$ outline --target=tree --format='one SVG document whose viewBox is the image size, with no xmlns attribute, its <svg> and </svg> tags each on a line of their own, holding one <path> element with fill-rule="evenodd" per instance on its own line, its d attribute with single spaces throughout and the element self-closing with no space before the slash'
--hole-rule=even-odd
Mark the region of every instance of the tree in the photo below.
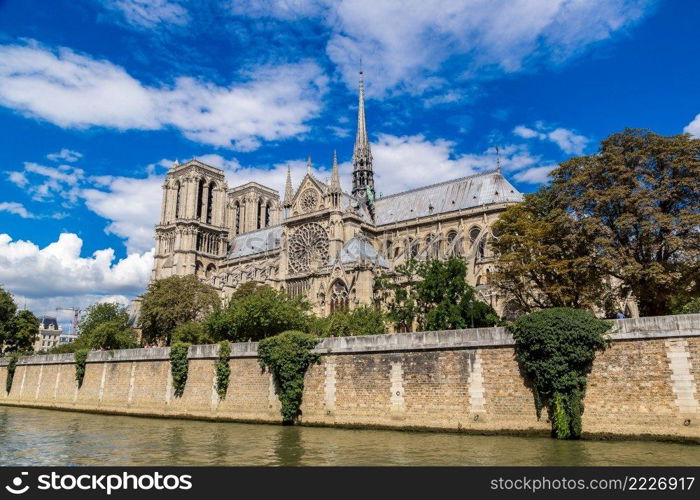
<svg viewBox="0 0 700 500">
<path fill-rule="evenodd" d="M 33 345 L 39 333 L 39 321 L 33 313 L 27 310 L 22 310 L 15 313 L 11 321 L 11 326 L 5 340 L 5 346 L 4 350 L 7 352 L 24 352 L 33 350 Z"/>
<path fill-rule="evenodd" d="M 74 342 L 57 346 L 49 352 L 54 353 L 66 353 L 84 349 L 91 350 L 97 350 L 102 349 L 107 350 L 135 348 L 138 344 L 136 332 L 129 324 L 129 316 L 125 307 L 116 303 L 96 303 L 87 308 L 78 325 L 79 334 Z"/>
<path fill-rule="evenodd" d="M 136 348 L 137 342 L 135 331 L 127 326 L 119 320 L 115 321 L 110 321 L 98 324 L 89 334 L 84 334 L 85 345 L 91 349 L 102 349 L 107 350 Z"/>
<path fill-rule="evenodd" d="M 553 171 L 551 185 L 525 200 L 523 206 L 506 210 L 496 226 L 499 238 L 493 245 L 497 260 L 495 286 L 524 308 L 558 306 L 590 307 L 594 305 L 609 310 L 611 303 L 624 301 L 631 296 L 637 299 L 642 316 L 668 314 L 674 307 L 674 297 L 700 297 L 700 139 L 692 139 L 688 134 L 666 137 L 649 131 L 628 129 L 604 139 L 597 154 L 569 159 Z"/>
<path fill-rule="evenodd" d="M 453 256 L 446 260 L 411 261 L 397 268 L 397 272 L 394 276 L 384 275 L 375 282 L 375 295 L 379 303 L 387 308 L 389 317 L 399 331 L 410 331 L 415 320 L 422 329 L 435 330 L 490 326 L 497 324 L 499 319 L 492 307 L 476 298 L 476 290 L 466 281 L 467 265 L 463 259 Z"/>
<path fill-rule="evenodd" d="M 538 309 L 552 307 L 592 308 L 606 302 L 606 286 L 603 272 L 596 257 L 589 239 L 581 237 L 577 223 L 561 206 L 551 188 L 543 186 L 538 192 L 527 195 L 522 203 L 508 207 L 493 226 L 493 233 L 498 236 L 490 241 L 496 259 L 490 282 L 515 311 L 528 312 Z"/>
<path fill-rule="evenodd" d="M 387 332 L 386 320 L 386 316 L 379 308 L 372 306 L 362 305 L 350 311 L 344 310 L 337 310 L 327 317 L 321 318 L 317 318 L 310 327 L 311 333 L 321 337 L 334 336 L 345 336 L 372 335 L 383 334 Z"/>
<path fill-rule="evenodd" d="M 306 330 L 309 324 L 310 318 L 308 313 L 310 306 L 303 298 L 293 298 L 284 292 L 275 290 L 267 285 L 247 286 L 242 293 L 234 294 L 226 307 L 222 308 L 217 308 L 206 318 L 205 325 L 209 336 L 213 341 L 226 340 L 236 341 L 257 340 L 278 334 L 287 330 Z"/>
<path fill-rule="evenodd" d="M 169 345 L 173 331 L 176 327 L 190 321 L 202 320 L 211 310 L 220 304 L 217 291 L 213 287 L 201 282 L 194 274 L 185 276 L 173 276 L 152 282 L 143 296 L 139 324 L 142 329 L 142 337 L 145 342 L 155 342 Z"/>
<path fill-rule="evenodd" d="M 696 296 L 700 294 L 700 147 L 700 139 L 693 139 L 687 134 L 665 137 L 649 131 L 629 129 L 603 140 L 598 154 L 568 160 L 552 173 L 552 189 L 567 211 L 580 227 L 580 237 L 593 242 L 593 253 L 606 275 L 621 281 L 619 296 L 633 294 L 643 315 L 659 315 L 670 313 L 672 298 L 683 291 Z"/>
<path fill-rule="evenodd" d="M 189 344 L 204 344 L 213 343 L 213 342 L 203 324 L 197 322 L 191 321 L 175 327 L 172 336 L 172 341 L 173 343 L 177 342 Z"/>
<path fill-rule="evenodd" d="M 12 321 L 17 310 L 17 308 L 12 295 L 0 287 L 0 349 L 10 333 L 12 329 Z"/>
</svg>

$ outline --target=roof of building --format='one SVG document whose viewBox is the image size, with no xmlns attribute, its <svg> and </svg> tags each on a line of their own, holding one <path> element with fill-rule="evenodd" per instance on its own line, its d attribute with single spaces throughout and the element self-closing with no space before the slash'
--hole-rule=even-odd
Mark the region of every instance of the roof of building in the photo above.
<svg viewBox="0 0 700 500">
<path fill-rule="evenodd" d="M 362 263 L 372 263 L 389 269 L 387 261 L 380 255 L 366 238 L 360 237 L 354 237 L 344 244 L 339 253 L 341 264 Z M 333 256 L 329 261 L 329 265 L 335 264 L 337 256 Z"/>
<path fill-rule="evenodd" d="M 38 318 L 40 325 L 40 329 L 53 329 L 57 330 L 60 328 L 57 321 L 57 317 L 46 316 L 42 316 Z"/>
<path fill-rule="evenodd" d="M 278 225 L 242 234 L 235 237 L 227 258 L 237 258 L 264 252 L 280 248 L 280 243 L 282 230 L 281 226 Z"/>
<path fill-rule="evenodd" d="M 486 172 L 415 189 L 377 199 L 375 203 L 375 219 L 377 225 L 385 225 L 412 219 L 497 203 L 517 202 L 522 201 L 523 195 L 497 170 Z"/>
</svg>

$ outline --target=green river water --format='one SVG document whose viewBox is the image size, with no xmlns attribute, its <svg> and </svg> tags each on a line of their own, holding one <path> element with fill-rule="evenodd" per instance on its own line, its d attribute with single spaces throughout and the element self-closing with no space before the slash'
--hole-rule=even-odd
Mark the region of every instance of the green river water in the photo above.
<svg viewBox="0 0 700 500">
<path fill-rule="evenodd" d="M 183 465 L 259 465 L 282 466 L 313 465 L 597 465 L 700 465 L 700 445 L 642 441 L 558 441 L 546 438 L 537 438 L 368 430 L 353 430 L 309 427 L 223 423 L 102 415 L 0 406 L 0 465 L 142 465 L 146 466 Z"/>
</svg>

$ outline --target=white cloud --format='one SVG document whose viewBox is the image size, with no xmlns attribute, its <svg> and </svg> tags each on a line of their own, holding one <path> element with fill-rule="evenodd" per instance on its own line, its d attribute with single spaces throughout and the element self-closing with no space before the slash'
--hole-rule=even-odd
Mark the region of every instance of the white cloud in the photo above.
<svg viewBox="0 0 700 500">
<path fill-rule="evenodd" d="M 60 152 L 48 154 L 46 158 L 52 161 L 61 162 L 59 161 L 76 162 L 82 158 L 82 153 L 65 148 L 62 148 Z"/>
<path fill-rule="evenodd" d="M 104 60 L 96 60 L 66 48 L 51 50 L 34 43 L 27 45 L 0 45 L 0 105 L 17 110 L 29 116 L 43 119 L 65 128 L 107 127 L 122 130 L 132 129 L 147 130 L 175 127 L 191 140 L 202 143 L 245 150 L 258 148 L 261 140 L 281 140 L 308 131 L 306 123 L 320 112 L 320 102 L 327 85 L 327 79 L 318 65 L 312 62 L 253 68 L 240 76 L 242 80 L 226 88 L 185 76 L 175 79 L 174 84 L 155 87 L 146 86 L 131 76 L 122 68 Z"/>
<path fill-rule="evenodd" d="M 159 220 L 162 196 L 162 188 L 163 176 L 153 176 L 143 178 L 115 177 L 106 176 L 95 179 L 98 187 L 85 188 L 80 191 L 80 195 L 85 201 L 87 208 L 111 222 L 105 228 L 106 232 L 124 238 L 128 253 L 140 253 L 149 251 L 154 245 L 154 226 Z"/>
<path fill-rule="evenodd" d="M 447 0 L 391 2 L 371 0 L 231 0 L 234 13 L 257 17 L 274 17 L 291 21 L 312 16 L 320 18 L 330 31 L 327 53 L 351 86 L 355 87 L 360 56 L 368 75 L 368 92 L 376 96 L 395 89 L 405 89 L 415 93 L 424 91 L 424 75 L 436 72 L 450 59 L 469 77 L 496 72 L 513 72 L 521 70 L 530 62 L 546 61 L 561 62 L 585 49 L 595 42 L 607 39 L 643 18 L 653 4 L 653 0 Z M 445 82 L 434 81 L 435 86 L 443 86 Z"/>
<path fill-rule="evenodd" d="M 81 257 L 82 241 L 75 233 L 62 233 L 56 241 L 42 248 L 29 241 L 15 241 L 7 234 L 0 234 L 0 281 L 6 289 L 14 294 L 33 299 L 42 299 L 54 297 L 74 297 L 84 295 L 100 296 L 111 295 L 133 296 L 144 291 L 152 270 L 153 253 L 149 251 L 142 254 L 132 253 L 125 258 L 115 262 L 115 254 L 111 248 L 98 250 L 88 257 Z"/>
<path fill-rule="evenodd" d="M 548 181 L 548 176 L 558 165 L 547 165 L 545 166 L 533 167 L 514 174 L 514 179 L 520 182 L 532 184 L 540 184 Z"/>
<path fill-rule="evenodd" d="M 77 201 L 78 185 L 84 178 L 84 170 L 68 165 L 60 165 L 56 167 L 46 166 L 31 162 L 25 162 L 23 171 L 8 172 L 8 179 L 13 183 L 27 192 L 35 201 L 49 201 L 58 197 L 64 206 L 73 204 Z"/>
<path fill-rule="evenodd" d="M 698 114 L 693 121 L 692 121 L 685 127 L 683 131 L 697 138 L 700 138 L 700 114 Z"/>
<path fill-rule="evenodd" d="M 22 218 L 35 218 L 36 216 L 28 211 L 23 204 L 16 202 L 0 202 L 0 212 L 6 212 L 20 216 Z"/>
<path fill-rule="evenodd" d="M 536 122 L 534 129 L 523 125 L 519 125 L 514 128 L 513 133 L 518 136 L 527 139 L 535 138 L 555 143 L 562 151 L 568 154 L 582 154 L 590 140 L 585 136 L 578 134 L 571 130 L 559 127 L 554 129 L 548 128 L 541 122 Z"/>
<path fill-rule="evenodd" d="M 121 12 L 127 22 L 132 25 L 142 28 L 154 28 L 159 25 L 164 24 L 171 24 L 179 26 L 184 26 L 188 24 L 189 20 L 189 16 L 187 10 L 177 2 L 166 0 L 111 0 L 106 5 L 107 7 Z"/>
</svg>

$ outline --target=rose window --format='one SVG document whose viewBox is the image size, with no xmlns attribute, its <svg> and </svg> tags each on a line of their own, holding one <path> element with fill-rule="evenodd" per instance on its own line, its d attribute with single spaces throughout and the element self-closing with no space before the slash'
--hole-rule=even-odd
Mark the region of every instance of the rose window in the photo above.
<svg viewBox="0 0 700 500">
<path fill-rule="evenodd" d="M 289 261 L 290 269 L 296 273 L 306 272 L 319 267 L 327 262 L 328 258 L 328 248 L 329 244 L 328 235 L 321 225 L 314 223 L 310 223 L 302 226 L 293 233 L 289 241 Z"/>
<path fill-rule="evenodd" d="M 318 204 L 318 196 L 316 190 L 309 189 L 302 193 L 300 204 L 304 212 L 308 212 L 312 211 L 316 209 Z"/>
</svg>

